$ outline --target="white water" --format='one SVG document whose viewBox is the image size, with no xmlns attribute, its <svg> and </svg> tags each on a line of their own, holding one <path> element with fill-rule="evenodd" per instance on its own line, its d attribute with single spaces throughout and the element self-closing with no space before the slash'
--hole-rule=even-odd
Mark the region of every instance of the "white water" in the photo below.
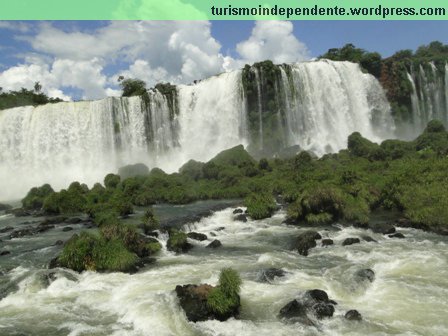
<svg viewBox="0 0 448 336">
<path fill-rule="evenodd" d="M 206 161 L 224 149 L 240 144 L 248 145 L 250 141 L 246 108 L 247 104 L 242 87 L 241 70 L 212 77 L 197 84 L 178 86 L 178 115 L 171 119 L 169 105 L 165 97 L 157 91 L 150 91 L 149 107 L 145 108 L 141 98 L 112 98 L 91 102 L 61 103 L 36 107 L 23 107 L 0 111 L 0 200 L 21 198 L 33 186 L 49 183 L 56 189 L 67 187 L 74 179 L 91 185 L 102 180 L 107 173 L 116 172 L 120 166 L 142 162 L 151 167 L 157 166 L 169 172 L 177 170 L 182 164 L 191 159 Z M 277 117 L 288 145 L 299 145 L 303 148 L 315 151 L 318 155 L 345 148 L 347 136 L 356 130 L 376 142 L 393 135 L 393 122 L 390 115 L 390 109 L 380 85 L 372 76 L 361 72 L 358 65 L 346 62 L 317 61 L 292 65 L 293 80 L 291 84 L 282 73 L 282 83 L 276 83 L 279 92 L 285 93 L 275 99 L 286 99 L 286 124 L 282 126 L 280 112 Z M 263 139 L 264 129 L 260 122 L 259 136 Z M 260 144 L 271 140 L 261 139 Z"/>
<path fill-rule="evenodd" d="M 183 335 L 240 335 L 244 336 L 303 335 L 448 335 L 448 325 L 446 314 L 448 307 L 448 248 L 446 238 L 412 229 L 401 229 L 407 239 L 399 240 L 353 228 L 344 228 L 340 230 L 318 230 L 322 235 L 334 239 L 335 245 L 327 248 L 319 247 L 311 249 L 308 258 L 290 250 L 290 243 L 303 229 L 282 224 L 284 213 L 279 213 L 268 220 L 243 222 L 232 221 L 232 209 L 226 209 L 185 229 L 205 233 L 212 239 L 210 232 L 214 232 L 224 247 L 215 250 L 203 248 L 208 242 L 191 241 L 195 246 L 188 254 L 176 255 L 163 249 L 157 263 L 134 275 L 116 273 L 100 274 L 90 272 L 65 274 L 59 271 L 56 279 L 48 287 L 41 279 L 46 270 L 18 267 L 7 274 L 9 280 L 18 283 L 19 288 L 0 301 L 0 334 L 65 335 Z M 225 322 L 211 321 L 196 323 L 188 323 L 173 291 L 177 284 L 200 283 L 216 284 L 220 269 L 231 266 L 240 272 L 243 282 L 241 293 L 242 305 L 240 320 L 231 319 Z M 308 289 L 323 288 L 338 303 L 334 317 L 321 322 L 318 328 L 283 323 L 276 317 L 281 307 Z M 288 272 L 285 277 L 276 279 L 272 284 L 257 281 L 259 270 L 270 267 L 281 268 Z M 364 243 L 343 247 L 341 243 L 346 237 L 356 237 L 368 233 L 379 243 Z M 358 283 L 353 274 L 363 268 L 372 268 L 376 275 L 373 283 Z M 363 322 L 349 322 L 342 317 L 348 309 L 357 309 L 363 316 Z"/>
</svg>

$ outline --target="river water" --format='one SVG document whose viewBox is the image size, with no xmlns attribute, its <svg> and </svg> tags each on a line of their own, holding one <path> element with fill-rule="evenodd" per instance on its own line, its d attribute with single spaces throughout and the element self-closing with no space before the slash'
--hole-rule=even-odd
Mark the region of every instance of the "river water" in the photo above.
<svg viewBox="0 0 448 336">
<path fill-rule="evenodd" d="M 242 222 L 233 220 L 232 208 L 227 208 L 197 222 L 184 226 L 184 230 L 206 233 L 210 240 L 202 242 L 191 241 L 195 246 L 188 254 L 177 255 L 165 249 L 166 235 L 158 237 L 164 246 L 155 262 L 134 275 L 118 273 L 102 274 L 91 272 L 77 273 L 66 270 L 46 270 L 45 263 L 60 251 L 61 246 L 50 246 L 56 239 L 66 239 L 82 228 L 73 224 L 74 231 L 64 232 L 58 227 L 43 234 L 0 242 L 1 250 L 11 250 L 11 255 L 0 256 L 0 324 L 0 335 L 152 335 L 156 336 L 175 335 L 423 335 L 448 335 L 448 238 L 412 229 L 398 229 L 405 235 L 406 239 L 396 239 L 351 227 L 316 228 L 322 236 L 332 238 L 336 245 L 311 249 L 307 258 L 290 249 L 293 239 L 305 229 L 282 224 L 286 215 L 282 210 L 267 220 Z M 243 281 L 241 292 L 242 305 L 240 318 L 224 322 L 212 321 L 193 323 L 187 321 L 174 292 L 175 285 L 193 283 L 217 283 L 220 270 L 225 267 L 231 267 L 239 271 Z M 306 289 L 323 288 L 338 304 L 333 318 L 321 321 L 317 327 L 305 327 L 299 324 L 284 323 L 277 318 L 278 312 L 285 304 L 302 294 Z M 288 274 L 269 283 L 259 281 L 260 270 L 271 267 L 282 268 Z M 345 246 L 340 245 L 346 237 L 358 237 L 366 234 L 378 241 Z M 369 267 L 376 273 L 373 283 L 356 279 L 355 272 Z M 361 322 L 348 321 L 342 317 L 348 309 L 356 309 L 364 316 Z M 18 219 L 0 214 L 0 229 L 9 225 L 18 226 Z M 219 239 L 224 246 L 217 249 L 204 248 L 213 239 Z"/>
</svg>

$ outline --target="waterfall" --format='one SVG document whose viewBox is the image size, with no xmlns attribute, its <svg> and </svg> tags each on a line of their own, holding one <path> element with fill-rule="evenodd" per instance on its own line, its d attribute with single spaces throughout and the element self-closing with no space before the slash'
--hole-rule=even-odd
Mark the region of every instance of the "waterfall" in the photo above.
<svg viewBox="0 0 448 336">
<path fill-rule="evenodd" d="M 411 98 L 411 108 L 412 106 L 411 123 L 412 131 L 413 135 L 419 134 L 430 120 L 435 119 L 439 119 L 448 127 L 448 64 L 438 67 L 432 62 L 421 65 L 416 68 L 412 67 L 408 77 L 412 87 Z"/>
<path fill-rule="evenodd" d="M 318 61 L 277 66 L 268 64 L 263 68 L 251 67 L 211 77 L 194 84 L 174 87 L 174 95 L 167 94 L 164 90 L 149 89 L 147 97 L 111 98 L 95 101 L 59 103 L 35 107 L 21 107 L 0 111 L 0 199 L 21 198 L 33 186 L 49 183 L 57 190 L 76 180 L 90 185 L 103 179 L 106 174 L 126 164 L 143 163 L 150 167 L 159 167 L 168 172 L 173 172 L 190 159 L 206 161 L 224 149 L 240 144 L 244 145 L 256 155 L 260 147 L 273 153 L 287 146 L 297 145 L 320 155 L 345 148 L 348 135 L 357 130 L 374 142 L 392 136 L 394 127 L 388 104 L 381 86 L 374 77 L 361 71 L 358 65 L 347 62 Z"/>
</svg>

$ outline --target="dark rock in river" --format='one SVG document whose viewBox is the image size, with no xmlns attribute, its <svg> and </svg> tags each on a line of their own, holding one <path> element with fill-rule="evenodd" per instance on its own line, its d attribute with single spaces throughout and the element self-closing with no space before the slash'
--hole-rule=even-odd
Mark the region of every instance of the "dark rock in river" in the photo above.
<svg viewBox="0 0 448 336">
<path fill-rule="evenodd" d="M 0 252 L 0 256 L 3 256 L 8 255 L 12 252 L 5 250 L 7 251 L 4 251 Z"/>
<path fill-rule="evenodd" d="M 360 243 L 360 239 L 358 238 L 347 238 L 342 242 L 342 246 L 346 246 L 354 244 Z"/>
<path fill-rule="evenodd" d="M 321 242 L 322 246 L 325 246 L 323 247 L 333 245 L 334 243 L 332 239 L 323 239 Z"/>
<path fill-rule="evenodd" d="M 307 309 L 303 303 L 297 300 L 293 300 L 286 304 L 280 311 L 278 317 L 292 323 L 300 323 L 309 326 L 313 326 L 314 324 L 311 319 L 307 315 Z"/>
<path fill-rule="evenodd" d="M 310 230 L 304 232 L 297 237 L 295 242 L 293 248 L 298 250 L 299 254 L 304 255 L 302 256 L 307 256 L 308 254 L 309 249 L 316 247 L 316 241 L 314 240 L 320 239 L 322 238 L 320 234 L 319 233 L 315 231 Z"/>
<path fill-rule="evenodd" d="M 238 221 L 245 222 L 247 222 L 247 216 L 244 214 L 238 214 L 234 219 Z"/>
<path fill-rule="evenodd" d="M 284 270 L 277 268 L 270 268 L 266 269 L 262 269 L 259 273 L 258 278 L 259 281 L 264 282 L 269 282 L 273 281 L 276 277 L 282 277 L 286 275 L 286 273 Z"/>
<path fill-rule="evenodd" d="M 222 243 L 218 240 L 216 239 L 214 240 L 209 244 L 205 247 L 208 248 L 217 248 L 222 246 Z"/>
<path fill-rule="evenodd" d="M 43 225 L 43 226 L 47 225 L 51 225 L 64 223 L 67 219 L 67 217 L 63 216 L 56 216 L 54 217 L 49 217 L 45 218 L 43 222 L 39 225 Z"/>
<path fill-rule="evenodd" d="M 208 239 L 207 235 L 206 235 L 202 233 L 193 232 L 189 232 L 188 234 L 187 232 L 187 237 L 195 240 L 202 241 L 206 240 Z"/>
<path fill-rule="evenodd" d="M 344 317 L 348 320 L 355 321 L 361 321 L 362 319 L 362 315 L 356 310 L 348 310 Z"/>
<path fill-rule="evenodd" d="M 58 257 L 54 257 L 56 258 L 51 259 L 48 266 L 49 269 L 52 269 L 61 267 L 61 265 L 58 259 Z"/>
<path fill-rule="evenodd" d="M 397 232 L 397 233 L 392 234 L 387 237 L 394 238 L 404 239 L 406 237 L 401 233 Z"/>
<path fill-rule="evenodd" d="M 62 245 L 65 243 L 61 240 L 57 240 L 54 245 L 57 246 Z"/>
<path fill-rule="evenodd" d="M 241 214 L 245 211 L 242 210 L 244 209 L 238 208 L 234 210 L 233 213 L 234 214 Z"/>
<path fill-rule="evenodd" d="M 67 218 L 64 222 L 68 224 L 78 224 L 84 221 L 80 218 L 76 217 L 71 217 L 73 218 Z"/>
<path fill-rule="evenodd" d="M 64 232 L 72 231 L 74 229 L 71 227 L 65 227 L 61 230 Z"/>
<path fill-rule="evenodd" d="M 373 270 L 369 269 L 361 269 L 356 272 L 355 275 L 356 278 L 361 281 L 367 280 L 371 282 L 373 282 L 375 278 L 375 274 Z"/>
<path fill-rule="evenodd" d="M 13 227 L 7 227 L 0 229 L 0 233 L 5 233 L 13 230 Z"/>
<path fill-rule="evenodd" d="M 33 235 L 34 233 L 34 229 L 30 227 L 26 228 L 15 230 L 12 232 L 11 233 L 9 236 L 12 240 L 14 238 L 19 238 L 28 235 Z"/>
<path fill-rule="evenodd" d="M 364 241 L 369 242 L 374 242 L 376 243 L 377 241 L 371 237 L 366 235 L 362 235 L 361 237 Z"/>
<path fill-rule="evenodd" d="M 226 313 L 222 314 L 212 311 L 207 302 L 208 297 L 214 287 L 208 284 L 194 285 L 191 284 L 182 286 L 178 285 L 175 290 L 180 302 L 181 307 L 183 308 L 189 321 L 195 322 L 213 319 L 224 321 L 231 317 L 238 317 L 240 305 L 239 298 L 237 304 L 229 309 Z"/>
<path fill-rule="evenodd" d="M 0 211 L 5 211 L 13 209 L 11 208 L 13 207 L 7 204 L 4 204 L 0 203 Z"/>
<path fill-rule="evenodd" d="M 390 224 L 384 223 L 377 223 L 373 224 L 370 224 L 369 227 L 372 231 L 376 233 L 387 234 L 391 234 L 395 232 L 396 230 L 394 226 Z"/>
<path fill-rule="evenodd" d="M 8 213 L 10 213 L 14 215 L 16 217 L 20 217 L 31 216 L 32 214 L 31 212 L 22 208 L 14 208 L 16 209 L 9 210 Z"/>
<path fill-rule="evenodd" d="M 335 309 L 333 305 L 332 304 L 322 303 L 316 303 L 316 304 L 312 306 L 312 308 L 317 318 L 319 319 L 331 317 L 333 316 Z"/>
<path fill-rule="evenodd" d="M 312 290 L 308 290 L 305 294 L 303 300 L 305 306 L 319 319 L 333 316 L 335 310 L 333 305 L 338 303 L 334 301 L 329 299 L 328 295 L 325 291 L 318 289 L 314 289 Z"/>
</svg>

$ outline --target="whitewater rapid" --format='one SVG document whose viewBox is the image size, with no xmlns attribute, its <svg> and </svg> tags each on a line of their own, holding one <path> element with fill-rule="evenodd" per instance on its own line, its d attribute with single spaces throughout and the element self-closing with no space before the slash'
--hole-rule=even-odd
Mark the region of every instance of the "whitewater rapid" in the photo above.
<svg viewBox="0 0 448 336">
<path fill-rule="evenodd" d="M 398 229 L 405 235 L 406 239 L 397 239 L 350 227 L 317 228 L 321 235 L 334 240 L 335 246 L 311 248 L 308 258 L 290 250 L 291 241 L 305 229 L 282 224 L 286 214 L 280 212 L 269 219 L 258 221 L 249 220 L 245 223 L 233 220 L 232 209 L 226 209 L 187 226 L 183 230 L 205 233 L 209 238 L 208 242 L 190 241 L 196 246 L 187 254 L 176 255 L 165 248 L 167 236 L 159 237 L 164 246 L 156 262 L 134 275 L 117 273 L 103 274 L 88 272 L 80 274 L 65 270 L 58 270 L 54 281 L 43 280 L 50 271 L 28 264 L 14 268 L 3 276 L 18 286 L 0 301 L 0 335 L 32 334 L 37 336 L 60 335 L 155 335 L 159 336 L 188 335 L 242 335 L 246 336 L 299 335 L 448 335 L 446 315 L 448 308 L 448 253 L 446 237 L 411 229 Z M 219 272 L 223 267 L 232 267 L 239 272 L 243 280 L 241 292 L 242 305 L 240 319 L 231 319 L 225 322 L 213 321 L 189 323 L 180 307 L 174 291 L 175 285 L 193 283 L 217 283 Z M 279 310 L 287 303 L 308 289 L 324 289 L 338 304 L 333 318 L 321 321 L 317 328 L 285 323 L 276 318 Z M 259 271 L 270 267 L 281 268 L 287 272 L 285 277 L 276 279 L 271 283 L 259 282 Z M 341 242 L 348 237 L 358 237 L 366 233 L 378 241 L 342 247 Z M 362 268 L 371 268 L 376 273 L 374 282 L 358 282 L 353 275 Z M 348 309 L 357 309 L 363 316 L 363 322 L 348 321 L 342 317 Z M 209 249 L 204 246 L 213 239 L 220 239 L 223 248 Z M 48 253 L 39 249 L 33 253 Z"/>
</svg>

